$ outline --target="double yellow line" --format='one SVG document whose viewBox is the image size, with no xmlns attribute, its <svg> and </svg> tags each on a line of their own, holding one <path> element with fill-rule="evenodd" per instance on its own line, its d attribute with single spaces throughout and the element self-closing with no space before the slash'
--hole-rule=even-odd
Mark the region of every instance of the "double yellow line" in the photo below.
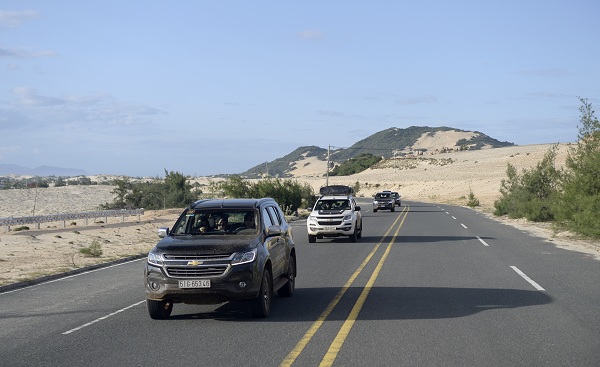
<svg viewBox="0 0 600 367">
<path fill-rule="evenodd" d="M 384 235 L 382 241 L 377 244 L 340 290 L 334 298 L 301 339 L 281 363 L 279 367 L 288 367 L 292 365 L 299 356 L 333 310 L 354 281 L 362 271 L 377 251 L 387 236 L 391 233 L 398 222 L 400 222 L 382 257 L 378 263 L 375 269 L 346 320 L 320 363 L 321 367 L 332 366 L 346 338 L 350 332 L 379 273 L 404 222 L 410 207 L 405 205 L 402 212 Z"/>
</svg>

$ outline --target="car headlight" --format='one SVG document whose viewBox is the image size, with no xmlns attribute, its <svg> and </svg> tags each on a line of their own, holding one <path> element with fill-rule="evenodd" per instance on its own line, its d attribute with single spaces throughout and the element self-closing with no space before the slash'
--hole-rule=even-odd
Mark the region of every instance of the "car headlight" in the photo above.
<svg viewBox="0 0 600 367">
<path fill-rule="evenodd" d="M 148 257 L 148 263 L 154 265 L 159 266 L 163 266 L 164 262 L 164 258 L 163 258 L 162 254 L 158 254 L 151 252 L 149 252 Z"/>
<path fill-rule="evenodd" d="M 352 221 L 352 214 L 350 214 L 345 216 L 344 215 L 343 221 Z"/>
<path fill-rule="evenodd" d="M 252 251 L 233 253 L 231 261 L 231 265 L 237 265 L 252 262 L 256 259 L 257 249 L 250 250 Z"/>
<path fill-rule="evenodd" d="M 310 215 L 307 220 L 309 222 L 307 223 L 313 224 L 317 224 L 317 220 L 315 216 Z"/>
</svg>

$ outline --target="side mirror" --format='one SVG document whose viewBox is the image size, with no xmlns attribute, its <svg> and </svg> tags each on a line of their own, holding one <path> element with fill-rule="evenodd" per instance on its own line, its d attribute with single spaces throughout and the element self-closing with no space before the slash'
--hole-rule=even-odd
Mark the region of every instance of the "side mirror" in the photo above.
<svg viewBox="0 0 600 367">
<path fill-rule="evenodd" d="M 164 238 L 168 236 L 170 231 L 169 232 L 169 228 L 163 227 L 162 227 L 158 229 L 158 235 L 160 238 Z"/>
<path fill-rule="evenodd" d="M 282 234 L 282 230 L 280 225 L 271 225 L 273 226 L 269 226 L 267 230 L 267 237 L 275 236 L 279 236 Z"/>
<path fill-rule="evenodd" d="M 361 207 L 360 206 L 356 206 L 355 209 L 356 211 L 360 211 L 361 209 Z"/>
</svg>

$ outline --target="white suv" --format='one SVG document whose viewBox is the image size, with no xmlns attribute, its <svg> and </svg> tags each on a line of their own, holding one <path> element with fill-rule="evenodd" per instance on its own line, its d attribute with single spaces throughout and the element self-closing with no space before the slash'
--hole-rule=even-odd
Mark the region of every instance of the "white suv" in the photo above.
<svg viewBox="0 0 600 367">
<path fill-rule="evenodd" d="M 350 186 L 336 185 L 333 186 L 325 186 L 320 189 L 320 197 L 315 204 L 311 213 L 307 220 L 308 239 L 309 243 L 315 243 L 317 238 L 348 236 L 353 243 L 362 237 L 362 216 L 360 212 L 360 206 L 357 205 L 352 195 L 353 190 Z"/>
</svg>

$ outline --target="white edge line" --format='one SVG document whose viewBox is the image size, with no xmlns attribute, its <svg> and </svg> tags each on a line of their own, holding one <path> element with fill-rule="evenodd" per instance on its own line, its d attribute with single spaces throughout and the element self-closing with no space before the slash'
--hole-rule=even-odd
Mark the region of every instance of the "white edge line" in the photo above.
<svg viewBox="0 0 600 367">
<path fill-rule="evenodd" d="M 107 266 L 98 268 L 91 270 L 67 276 L 62 277 L 55 279 L 32 285 L 0 293 L 0 296 L 11 293 L 24 290 L 35 287 L 41 286 L 47 284 L 53 283 L 87 274 L 119 266 L 146 259 L 145 256 L 141 258 L 137 259 Z"/>
<path fill-rule="evenodd" d="M 465 225 L 461 223 L 461 226 L 466 229 L 467 229 L 467 225 L 466 227 Z"/>
<path fill-rule="evenodd" d="M 141 301 L 121 309 L 99 318 L 87 323 L 63 333 L 61 334 L 66 335 L 67 335 L 76 331 L 78 331 L 97 322 L 104 320 L 110 317 L 127 310 L 131 308 L 139 305 L 146 301 L 144 300 L 142 301 Z"/>
<path fill-rule="evenodd" d="M 488 244 L 482 239 L 478 236 L 475 237 L 485 246 L 489 246 L 489 244 Z"/>
<path fill-rule="evenodd" d="M 524 273 L 515 266 L 510 266 L 514 271 L 538 290 L 543 291 L 545 291 L 545 289 L 531 279 Z"/>
</svg>

